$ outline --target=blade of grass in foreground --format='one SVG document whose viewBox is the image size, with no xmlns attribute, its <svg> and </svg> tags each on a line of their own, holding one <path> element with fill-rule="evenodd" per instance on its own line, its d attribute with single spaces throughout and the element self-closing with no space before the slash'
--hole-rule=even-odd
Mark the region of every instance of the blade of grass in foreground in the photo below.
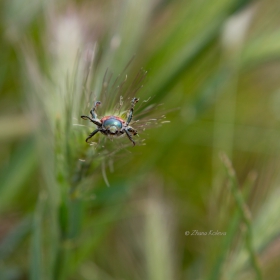
<svg viewBox="0 0 280 280">
<path fill-rule="evenodd" d="M 236 209 L 233 214 L 232 218 L 230 219 L 229 224 L 226 231 L 226 236 L 225 236 L 221 245 L 219 249 L 218 257 L 216 259 L 209 277 L 209 279 L 218 279 L 225 264 L 226 258 L 228 255 L 232 247 L 233 241 L 236 236 L 238 230 L 240 226 L 240 222 L 242 221 L 242 216 L 240 210 L 241 209 Z M 250 173 L 249 173 L 247 178 L 243 186 L 244 191 L 243 193 L 244 199 L 248 198 L 249 193 L 254 183 L 256 178 L 256 174 L 254 172 Z M 231 277 L 229 271 L 227 271 L 227 276 Z M 230 279 L 234 279 L 235 278 L 230 278 Z"/>
<path fill-rule="evenodd" d="M 102 242 L 106 235 L 106 234 L 112 226 L 120 217 L 120 212 L 122 208 L 128 192 L 131 186 L 131 184 L 124 182 L 123 182 L 112 185 L 108 188 L 101 187 L 96 193 L 96 200 L 90 201 L 88 202 L 99 208 L 102 206 L 103 210 L 99 215 L 89 216 L 85 217 L 85 227 L 82 233 L 67 244 L 65 244 L 65 252 L 68 256 L 67 270 L 65 270 L 65 275 L 66 277 L 78 270 L 81 264 L 92 254 L 94 254 L 95 248 L 102 246 Z"/>
<path fill-rule="evenodd" d="M 249 210 L 238 187 L 238 184 L 235 172 L 230 161 L 225 154 L 221 154 L 221 159 L 227 171 L 228 176 L 230 181 L 230 188 L 233 196 L 237 204 L 238 209 L 243 221 L 245 225 L 245 241 L 246 247 L 255 276 L 257 280 L 262 280 L 262 275 L 253 241 L 253 233 L 251 219 Z M 217 279 L 219 278 L 221 266 L 223 262 L 222 259 L 224 259 L 225 252 L 223 252 L 219 259 L 217 264 L 214 268 L 213 272 L 209 279 Z"/>
</svg>

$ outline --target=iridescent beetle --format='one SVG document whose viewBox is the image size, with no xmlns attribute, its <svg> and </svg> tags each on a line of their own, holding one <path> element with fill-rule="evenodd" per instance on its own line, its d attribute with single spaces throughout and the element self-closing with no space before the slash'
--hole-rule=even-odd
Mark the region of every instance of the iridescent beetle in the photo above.
<svg viewBox="0 0 280 280">
<path fill-rule="evenodd" d="M 100 132 L 105 135 L 108 136 L 110 135 L 115 136 L 120 136 L 124 134 L 125 133 L 129 139 L 133 144 L 135 147 L 135 143 L 133 139 L 132 140 L 132 135 L 137 135 L 137 131 L 129 125 L 132 119 L 135 105 L 139 100 L 138 98 L 133 98 L 131 102 L 131 107 L 126 121 L 119 117 L 115 116 L 104 116 L 103 118 L 99 119 L 97 117 L 96 111 L 97 107 L 101 104 L 100 100 L 95 102 L 93 107 L 90 111 L 92 118 L 88 116 L 81 116 L 82 119 L 87 120 L 87 119 L 94 123 L 98 128 L 95 130 L 87 137 L 86 142 L 97 133 Z"/>
</svg>

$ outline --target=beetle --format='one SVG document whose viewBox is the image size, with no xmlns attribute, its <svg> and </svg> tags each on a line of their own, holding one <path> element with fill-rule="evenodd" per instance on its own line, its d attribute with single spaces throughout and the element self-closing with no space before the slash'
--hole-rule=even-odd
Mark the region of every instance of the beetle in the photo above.
<svg viewBox="0 0 280 280">
<path fill-rule="evenodd" d="M 132 127 L 129 125 L 131 121 L 133 116 L 134 108 L 139 99 L 134 97 L 131 101 L 131 107 L 128 114 L 126 122 L 124 119 L 116 116 L 105 116 L 99 120 L 96 113 L 97 106 L 98 107 L 101 103 L 102 102 L 98 101 L 95 102 L 93 107 L 90 111 L 91 117 L 82 115 L 81 118 L 85 120 L 89 120 L 97 126 L 97 129 L 92 132 L 85 140 L 88 144 L 88 140 L 92 137 L 97 133 L 100 132 L 105 135 L 107 136 L 111 135 L 112 136 L 120 136 L 124 134 L 126 134 L 126 135 L 133 144 L 133 146 L 135 146 L 135 142 L 132 138 L 132 134 L 134 136 L 138 134 L 136 130 Z"/>
</svg>

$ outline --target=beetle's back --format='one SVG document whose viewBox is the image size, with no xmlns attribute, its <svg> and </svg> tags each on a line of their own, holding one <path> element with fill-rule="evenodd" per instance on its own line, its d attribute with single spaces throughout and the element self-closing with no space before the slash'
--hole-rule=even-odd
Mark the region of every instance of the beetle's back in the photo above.
<svg viewBox="0 0 280 280">
<path fill-rule="evenodd" d="M 106 129 L 110 134 L 114 135 L 118 134 L 118 133 L 122 128 L 125 121 L 119 117 L 113 116 L 106 116 L 102 118 L 101 121 L 102 124 L 104 129 Z"/>
</svg>

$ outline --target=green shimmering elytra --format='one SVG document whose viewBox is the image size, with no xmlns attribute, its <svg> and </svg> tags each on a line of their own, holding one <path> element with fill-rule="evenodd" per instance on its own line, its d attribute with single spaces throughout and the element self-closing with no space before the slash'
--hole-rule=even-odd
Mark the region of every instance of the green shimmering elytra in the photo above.
<svg viewBox="0 0 280 280">
<path fill-rule="evenodd" d="M 119 129 L 119 131 L 122 127 L 122 125 L 121 121 L 118 120 L 114 118 L 110 118 L 110 119 L 105 120 L 103 124 L 103 125 L 105 129 L 109 129 L 114 126 L 115 127 Z"/>
</svg>

